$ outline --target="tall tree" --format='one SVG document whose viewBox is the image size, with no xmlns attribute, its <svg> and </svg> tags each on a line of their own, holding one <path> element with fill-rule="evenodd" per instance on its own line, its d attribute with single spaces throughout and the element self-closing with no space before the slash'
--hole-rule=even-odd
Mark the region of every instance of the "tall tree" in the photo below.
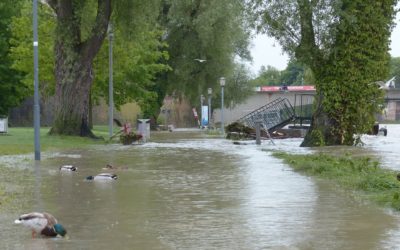
<svg viewBox="0 0 400 250">
<path fill-rule="evenodd" d="M 53 126 L 50 132 L 52 134 L 81 135 L 79 136 L 93 136 L 89 126 L 89 102 L 90 90 L 94 79 L 93 62 L 100 49 L 107 34 L 108 27 L 113 11 L 115 15 L 115 25 L 123 27 L 124 34 L 129 35 L 133 35 L 135 29 L 141 25 L 147 26 L 153 24 L 156 16 L 152 13 L 157 13 L 158 4 L 156 0 L 151 1 L 139 0 L 132 1 L 128 0 L 121 0 L 117 1 L 109 0 L 82 0 L 78 1 L 72 0 L 46 0 L 47 4 L 53 9 L 56 16 L 56 36 L 54 48 L 55 52 L 55 76 L 56 84 L 55 93 L 57 102 L 55 109 L 55 118 Z"/>
<path fill-rule="evenodd" d="M 157 73 L 170 69 L 168 66 L 162 62 L 168 58 L 168 54 L 165 50 L 166 44 L 160 41 L 161 31 L 156 27 L 147 28 L 135 31 L 135 36 L 124 33 L 124 27 L 119 26 L 115 26 L 113 31 L 114 35 L 113 41 L 114 73 L 114 104 L 117 109 L 122 105 L 128 102 L 136 101 L 141 107 L 143 111 L 149 109 L 157 96 L 152 89 L 155 84 L 154 79 Z M 55 56 L 54 43 L 56 21 L 53 11 L 46 5 L 40 5 L 39 11 L 40 63 L 39 71 L 41 92 L 43 99 L 54 95 L 55 84 L 54 69 Z M 13 61 L 13 68 L 26 73 L 22 81 L 29 86 L 33 83 L 32 64 L 33 54 L 31 48 L 32 18 L 30 17 L 31 5 L 30 1 L 25 1 L 22 7 L 22 16 L 13 18 L 12 27 L 11 52 L 10 56 Z M 109 41 L 107 38 L 93 62 L 93 73 L 94 78 L 91 90 L 91 99 L 95 102 L 101 98 L 108 100 L 108 76 L 109 78 L 108 57 Z M 85 16 L 86 20 L 82 23 L 90 23 L 90 17 Z M 90 13 L 89 9 L 93 9 L 93 6 L 87 5 L 87 12 Z"/>
<path fill-rule="evenodd" d="M 29 92 L 31 84 L 25 84 L 19 80 L 24 76 L 20 72 L 12 68 L 12 64 L 13 62 L 10 57 L 10 48 L 11 28 L 10 26 L 12 18 L 19 15 L 21 6 L 21 2 L 19 1 L 5 0 L 0 2 L 0 115 L 8 115 L 9 108 L 17 106 Z"/>
<path fill-rule="evenodd" d="M 240 82 L 233 80 L 239 75 L 244 75 L 243 67 L 235 64 L 235 58 L 251 59 L 248 49 L 249 41 L 249 30 L 247 26 L 243 0 L 222 0 L 218 1 L 206 0 L 184 0 L 180 1 L 170 0 L 163 0 L 163 8 L 160 17 L 160 21 L 166 29 L 164 39 L 169 45 L 168 50 L 170 57 L 169 64 L 173 69 L 160 77 L 160 91 L 178 96 L 187 98 L 193 105 L 199 103 L 200 94 L 206 95 L 209 87 L 213 89 L 213 96 L 219 96 L 219 78 L 224 76 L 227 80 L 227 85 Z M 233 102 L 241 100 L 231 96 Z M 239 81 L 246 86 L 247 82 Z M 226 100 L 227 105 L 232 101 Z M 241 71 L 235 73 L 235 69 Z"/>
<path fill-rule="evenodd" d="M 285 50 L 301 62 L 310 67 L 315 78 L 317 90 L 316 106 L 311 127 L 302 145 L 307 146 L 346 144 L 351 145 L 360 141 L 358 134 L 366 132 L 372 125 L 374 121 L 374 114 L 380 106 L 380 92 L 374 82 L 385 78 L 388 71 L 388 49 L 391 26 L 394 17 L 396 0 L 353 0 L 331 1 L 325 0 L 311 1 L 307 0 L 271 1 L 251 0 L 251 9 L 256 12 L 259 30 L 267 33 L 277 39 Z"/>
</svg>

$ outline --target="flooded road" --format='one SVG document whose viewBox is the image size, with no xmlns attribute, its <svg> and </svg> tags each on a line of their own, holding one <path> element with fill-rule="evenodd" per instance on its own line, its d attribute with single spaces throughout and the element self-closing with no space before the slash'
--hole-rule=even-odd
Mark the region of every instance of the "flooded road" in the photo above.
<svg viewBox="0 0 400 250">
<path fill-rule="evenodd" d="M 301 139 L 276 140 L 276 147 L 265 141 L 262 146 L 250 145 L 233 145 L 231 141 L 220 139 L 211 139 L 199 134 L 176 132 L 153 135 L 152 142 L 138 146 L 125 146 L 115 145 L 97 146 L 88 150 L 44 154 L 40 165 L 34 166 L 30 159 L 15 159 L 3 157 L 0 166 L 17 185 L 24 183 L 26 189 L 16 210 L 0 210 L 0 249 L 228 249 L 396 249 L 400 243 L 400 221 L 399 214 L 356 201 L 351 195 L 336 188 L 333 184 L 322 182 L 294 172 L 279 160 L 272 157 L 270 150 L 287 150 L 291 152 L 309 152 L 299 146 Z M 29 230 L 13 223 L 19 214 L 32 211 L 47 211 L 55 215 L 68 231 L 70 239 L 32 239 Z M 366 145 L 362 150 L 378 155 L 382 149 L 381 159 L 385 166 L 400 170 L 399 161 L 394 161 L 396 147 L 400 148 L 400 132 L 397 136 L 395 130 L 388 127 L 388 137 L 365 137 Z M 102 172 L 107 163 L 119 167 L 115 172 L 120 179 L 110 183 L 85 182 L 84 177 Z M 57 168 L 63 164 L 74 164 L 79 168 L 77 173 L 60 173 Z"/>
</svg>

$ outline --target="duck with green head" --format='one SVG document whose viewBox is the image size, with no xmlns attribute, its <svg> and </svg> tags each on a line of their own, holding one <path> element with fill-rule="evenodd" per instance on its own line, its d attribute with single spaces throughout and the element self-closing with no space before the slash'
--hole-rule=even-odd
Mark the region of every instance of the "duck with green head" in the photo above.
<svg viewBox="0 0 400 250">
<path fill-rule="evenodd" d="M 19 219 L 15 220 L 15 224 L 21 224 L 31 229 L 32 231 L 32 238 L 35 238 L 36 234 L 49 237 L 55 237 L 58 235 L 65 237 L 67 232 L 63 226 L 57 222 L 54 216 L 50 214 L 45 212 L 41 213 L 37 212 L 31 212 L 33 213 L 24 214 L 19 217 Z"/>
</svg>

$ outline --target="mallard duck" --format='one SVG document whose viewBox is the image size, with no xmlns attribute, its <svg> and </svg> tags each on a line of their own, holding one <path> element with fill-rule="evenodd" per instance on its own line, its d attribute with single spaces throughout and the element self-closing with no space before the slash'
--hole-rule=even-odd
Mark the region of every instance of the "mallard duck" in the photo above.
<svg viewBox="0 0 400 250">
<path fill-rule="evenodd" d="M 21 215 L 15 222 L 17 224 L 21 224 L 31 229 L 32 231 L 32 238 L 35 238 L 35 235 L 38 234 L 49 237 L 55 237 L 59 235 L 63 237 L 66 236 L 67 231 L 65 229 L 61 224 L 59 224 L 54 216 L 50 214 L 45 212 L 41 213 L 37 212 L 32 212 L 30 213 Z"/>
<path fill-rule="evenodd" d="M 94 176 L 90 176 L 86 177 L 86 180 L 103 181 L 101 180 L 116 180 L 118 178 L 116 174 L 108 173 L 101 173 L 99 174 Z"/>
<path fill-rule="evenodd" d="M 61 166 L 60 167 L 60 171 L 77 171 L 77 167 L 76 167 L 72 165 L 63 165 Z"/>
</svg>

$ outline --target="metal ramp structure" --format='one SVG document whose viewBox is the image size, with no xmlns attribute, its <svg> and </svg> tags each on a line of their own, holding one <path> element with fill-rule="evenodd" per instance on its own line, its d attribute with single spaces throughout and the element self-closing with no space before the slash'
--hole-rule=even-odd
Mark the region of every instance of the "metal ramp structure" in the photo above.
<svg viewBox="0 0 400 250">
<path fill-rule="evenodd" d="M 256 128 L 256 123 L 259 122 L 262 128 L 266 131 L 268 135 L 274 131 L 285 126 L 290 123 L 296 119 L 295 110 L 287 98 L 278 98 L 273 101 L 244 116 L 238 120 L 238 123 L 242 123 L 242 124 L 252 128 Z"/>
</svg>

